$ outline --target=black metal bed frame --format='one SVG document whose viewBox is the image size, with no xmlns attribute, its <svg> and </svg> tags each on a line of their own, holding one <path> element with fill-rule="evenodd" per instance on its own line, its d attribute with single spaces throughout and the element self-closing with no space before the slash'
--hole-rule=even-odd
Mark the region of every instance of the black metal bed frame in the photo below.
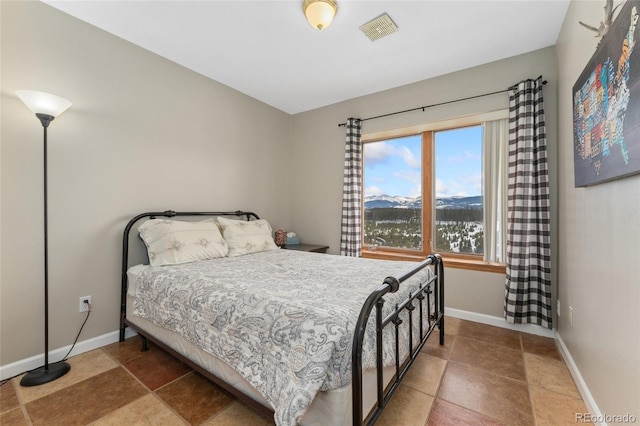
<svg viewBox="0 0 640 426">
<path fill-rule="evenodd" d="M 439 328 L 439 344 L 444 345 L 444 267 L 440 254 L 433 254 L 398 277 L 388 277 L 384 279 L 383 284 L 370 294 L 362 308 L 355 328 L 352 349 L 352 401 L 353 425 L 374 424 L 384 409 L 435 328 Z M 134 224 L 145 218 L 188 216 L 243 216 L 248 220 L 260 218 L 255 213 L 242 211 L 224 212 L 177 212 L 169 210 L 162 212 L 151 212 L 139 214 L 130 220 L 124 230 L 123 237 L 121 299 L 119 341 L 124 342 L 126 327 L 130 327 L 143 337 L 143 350 L 147 349 L 147 340 L 149 340 L 241 400 L 268 417 L 273 418 L 274 410 L 261 404 L 235 388 L 202 367 L 129 322 L 126 317 L 126 298 L 128 287 L 127 273 L 129 261 L 129 248 L 130 232 Z M 362 355 L 365 332 L 370 317 L 375 308 L 376 348 L 376 377 L 377 401 L 364 420 Z M 393 311 L 383 318 L 382 308 L 385 302 L 384 295 L 398 291 L 402 283 L 421 270 L 429 266 L 433 268 L 434 275 L 426 282 L 421 283 L 418 291 L 409 294 L 403 302 L 396 305 Z M 383 330 L 388 326 L 395 327 L 395 372 L 389 383 L 384 384 L 383 371 L 382 342 Z M 400 350 L 398 335 L 400 326 L 403 322 L 399 315 L 407 311 L 409 334 L 409 356 L 401 363 L 399 358 Z M 417 308 L 419 335 L 413 343 L 414 312 Z M 429 327 L 423 327 L 426 321 Z"/>
</svg>

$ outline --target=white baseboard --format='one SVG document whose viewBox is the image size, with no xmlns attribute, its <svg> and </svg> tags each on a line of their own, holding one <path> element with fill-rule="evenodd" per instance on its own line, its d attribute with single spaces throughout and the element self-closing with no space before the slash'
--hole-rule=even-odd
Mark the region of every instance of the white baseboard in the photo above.
<svg viewBox="0 0 640 426">
<path fill-rule="evenodd" d="M 569 351 L 561 337 L 557 332 L 556 337 L 556 345 L 570 372 L 589 413 L 596 418 L 602 419 L 604 418 L 577 367 Z M 607 426 L 607 422 L 597 423 L 603 426 Z"/>
<path fill-rule="evenodd" d="M 4 380 L 21 374 L 44 365 L 44 353 L 5 365 L 0 366 L 0 380 Z M 87 352 L 118 341 L 119 339 L 119 331 L 114 331 L 109 333 L 86 340 L 78 342 L 69 356 L 69 357 Z M 49 354 L 49 364 L 60 361 L 67 353 L 71 348 L 72 344 L 68 346 L 50 351 Z M 125 331 L 125 337 L 128 338 L 137 334 L 128 327 Z"/>
<path fill-rule="evenodd" d="M 546 337 L 555 338 L 556 333 L 554 329 L 548 329 L 537 325 L 529 324 L 508 324 L 504 318 L 462 310 L 451 308 L 445 308 L 445 315 L 457 318 L 481 323 L 489 325 L 537 335 Z"/>
</svg>

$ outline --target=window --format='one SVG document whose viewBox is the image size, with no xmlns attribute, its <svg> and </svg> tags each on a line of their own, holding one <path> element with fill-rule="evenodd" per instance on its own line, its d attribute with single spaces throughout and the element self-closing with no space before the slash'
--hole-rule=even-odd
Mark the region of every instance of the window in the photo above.
<svg viewBox="0 0 640 426">
<path fill-rule="evenodd" d="M 376 257 L 421 256 L 435 251 L 448 258 L 472 261 L 498 263 L 503 262 L 504 234 L 502 228 L 506 222 L 502 205 L 506 198 L 507 120 L 480 120 L 484 117 L 473 117 L 460 121 L 439 123 L 380 134 L 364 135 L 363 140 L 364 211 L 362 248 L 364 256 Z"/>
<path fill-rule="evenodd" d="M 364 229 L 363 233 L 365 245 L 390 247 L 404 249 L 423 250 L 422 173 L 422 138 L 420 134 L 404 137 L 363 144 L 364 160 Z"/>
<path fill-rule="evenodd" d="M 433 244 L 434 250 L 441 253 L 461 253 L 483 255 L 484 226 L 482 156 L 483 126 L 478 125 L 469 127 L 434 132 L 435 159 L 433 163 L 435 178 L 435 240 Z"/>
</svg>

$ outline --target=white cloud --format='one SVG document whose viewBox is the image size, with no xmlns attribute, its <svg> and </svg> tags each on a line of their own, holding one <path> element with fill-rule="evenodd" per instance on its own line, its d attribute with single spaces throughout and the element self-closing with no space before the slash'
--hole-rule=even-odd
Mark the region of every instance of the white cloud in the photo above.
<svg viewBox="0 0 640 426">
<path fill-rule="evenodd" d="M 364 192 L 364 196 L 366 197 L 376 195 L 384 195 L 384 191 L 380 188 L 376 186 L 369 186 L 365 188 Z"/>
<path fill-rule="evenodd" d="M 436 192 L 436 197 L 446 197 L 450 196 L 449 190 L 450 191 L 449 187 L 440 179 L 436 179 L 436 188 L 435 186 Z"/>
<path fill-rule="evenodd" d="M 482 188 L 483 178 L 482 174 L 475 174 L 477 175 L 465 176 L 460 177 L 460 183 L 467 189 L 466 193 L 477 194 L 482 194 Z"/>
<path fill-rule="evenodd" d="M 461 176 L 460 179 L 447 181 L 446 184 L 443 180 L 436 179 L 436 197 L 467 196 L 477 195 L 482 193 L 482 175 L 476 175 L 474 176 Z"/>
<path fill-rule="evenodd" d="M 450 156 L 446 158 L 446 163 L 450 164 L 453 163 L 462 163 L 467 159 L 463 156 Z"/>
<path fill-rule="evenodd" d="M 471 160 L 478 161 L 482 159 L 481 155 L 479 154 L 475 154 L 469 151 L 465 151 L 464 153 L 466 158 Z"/>
<path fill-rule="evenodd" d="M 420 169 L 421 167 L 421 163 L 420 159 L 417 159 L 411 151 L 405 146 L 403 146 L 400 153 L 399 153 L 407 165 L 412 168 L 416 169 Z"/>
<path fill-rule="evenodd" d="M 418 184 L 414 186 L 409 190 L 409 197 L 413 197 L 415 198 L 421 196 L 422 196 L 422 185 L 420 184 Z"/>
<path fill-rule="evenodd" d="M 420 183 L 422 179 L 422 176 L 420 172 L 406 171 L 398 171 L 393 173 L 393 176 L 398 179 L 413 183 Z"/>
<path fill-rule="evenodd" d="M 444 161 L 449 164 L 459 164 L 464 163 L 468 161 L 477 162 L 482 160 L 482 156 L 479 154 L 475 154 L 468 150 L 463 152 L 458 155 L 452 156 L 447 156 Z M 441 157 L 436 157 L 436 161 L 437 163 L 442 161 Z"/>
<path fill-rule="evenodd" d="M 378 183 L 385 183 L 386 181 L 387 180 L 383 177 L 377 176 L 368 176 L 366 177 L 367 181 Z"/>
<path fill-rule="evenodd" d="M 386 162 L 391 155 L 396 155 L 396 150 L 393 146 L 386 142 L 367 143 L 364 149 L 364 159 L 368 165 L 380 164 Z"/>
<path fill-rule="evenodd" d="M 400 157 L 410 168 L 419 169 L 421 166 L 421 160 L 414 155 L 406 146 L 396 147 L 385 141 L 381 142 L 371 143 L 365 145 L 364 152 L 364 159 L 368 165 L 372 165 L 384 163 L 391 157 L 394 156 Z"/>
</svg>

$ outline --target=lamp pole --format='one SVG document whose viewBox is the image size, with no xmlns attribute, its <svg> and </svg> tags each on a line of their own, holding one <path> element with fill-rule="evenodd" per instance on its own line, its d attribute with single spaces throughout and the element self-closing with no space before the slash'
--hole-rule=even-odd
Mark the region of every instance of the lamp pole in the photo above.
<svg viewBox="0 0 640 426">
<path fill-rule="evenodd" d="M 44 288 L 45 308 L 44 312 L 45 342 L 45 348 L 48 348 L 48 319 L 49 315 L 48 302 L 49 298 L 48 289 L 48 181 L 47 140 L 47 131 L 49 124 L 55 117 L 38 113 L 36 115 L 40 120 L 42 124 L 44 133 L 43 150 L 43 162 L 44 178 L 43 182 L 44 194 Z M 44 370 L 49 371 L 48 353 L 48 349 L 45 352 L 45 359 Z"/>
</svg>

